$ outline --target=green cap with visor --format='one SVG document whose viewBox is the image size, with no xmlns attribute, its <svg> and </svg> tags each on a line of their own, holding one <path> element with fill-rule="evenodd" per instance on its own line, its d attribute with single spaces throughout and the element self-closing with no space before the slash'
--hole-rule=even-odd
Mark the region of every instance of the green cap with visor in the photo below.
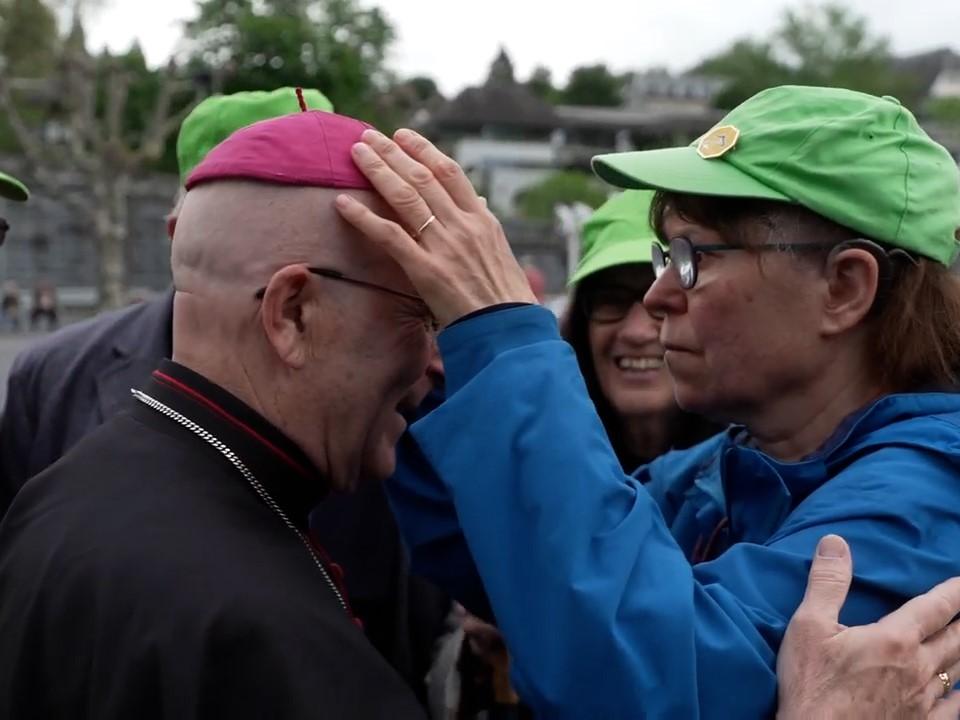
<svg viewBox="0 0 960 720">
<path fill-rule="evenodd" d="M 257 122 L 299 112 L 302 108 L 299 101 L 297 88 L 285 87 L 272 91 L 254 91 L 212 96 L 199 103 L 182 122 L 177 141 L 177 155 L 180 177 L 182 186 L 195 167 L 203 160 L 210 151 L 237 130 Z M 305 109 L 333 112 L 334 107 L 330 101 L 323 93 L 313 89 L 304 89 L 300 91 Z"/>
<path fill-rule="evenodd" d="M 649 224 L 649 210 L 653 195 L 652 191 L 629 190 L 613 196 L 597 209 L 584 224 L 581 232 L 582 240 L 582 256 L 567 285 L 575 285 L 586 277 L 605 269 L 623 264 L 651 262 L 651 243 L 657 239 Z"/>
<path fill-rule="evenodd" d="M 593 168 L 600 177 L 618 187 L 660 189 L 679 193 L 770 200 L 794 203 L 876 240 L 950 266 L 960 249 L 960 170 L 948 151 L 925 133 L 912 113 L 891 97 L 877 97 L 845 89 L 797 86 L 781 86 L 762 91 L 732 110 L 717 126 L 687 147 L 601 155 L 593 158 Z"/>
<path fill-rule="evenodd" d="M 26 186 L 19 180 L 7 174 L 0 172 L 0 197 L 15 201 L 26 201 L 29 197 L 29 192 Z"/>
</svg>

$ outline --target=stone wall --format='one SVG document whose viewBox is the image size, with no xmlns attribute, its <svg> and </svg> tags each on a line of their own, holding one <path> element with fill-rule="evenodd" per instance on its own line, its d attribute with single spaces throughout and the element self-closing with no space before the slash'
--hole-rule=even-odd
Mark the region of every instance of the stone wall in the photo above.
<svg viewBox="0 0 960 720">
<path fill-rule="evenodd" d="M 32 194 L 29 203 L 16 203 L 0 200 L 0 212 L 10 224 L 7 239 L 0 251 L 0 279 L 17 281 L 29 305 L 29 291 L 37 282 L 52 282 L 57 288 L 61 303 L 68 308 L 92 308 L 96 305 L 97 261 L 98 252 L 95 239 L 86 221 L 71 210 L 69 206 L 36 185 L 31 185 Z M 131 232 L 127 250 L 128 285 L 132 299 L 147 296 L 168 286 L 170 281 L 169 249 L 164 220 L 172 205 L 177 186 L 177 177 L 160 175 L 136 181 L 130 203 Z M 0 159 L 0 167 L 28 179 L 30 174 L 20 171 L 13 162 Z M 69 188 L 71 178 L 64 176 L 63 183 Z"/>
</svg>

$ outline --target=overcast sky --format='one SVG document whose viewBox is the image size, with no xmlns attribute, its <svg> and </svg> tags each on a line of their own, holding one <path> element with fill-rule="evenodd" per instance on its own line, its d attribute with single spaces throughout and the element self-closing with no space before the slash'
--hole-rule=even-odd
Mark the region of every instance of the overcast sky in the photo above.
<svg viewBox="0 0 960 720">
<path fill-rule="evenodd" d="M 390 65 L 403 76 L 423 74 L 433 77 L 446 95 L 483 80 L 499 45 L 504 45 L 514 62 L 518 77 L 524 79 L 538 63 L 551 68 L 555 83 L 561 83 L 574 66 L 603 61 L 617 71 L 662 66 L 681 71 L 744 35 L 762 35 L 775 26 L 785 7 L 799 7 L 803 3 L 772 0 L 592 0 L 566 3 L 540 0 L 383 0 L 380 4 L 399 34 Z M 160 64 L 171 54 L 181 33 L 179 23 L 193 15 L 195 0 L 108 0 L 106 7 L 88 23 L 88 38 L 92 48 L 126 49 L 135 37 L 139 40 L 151 64 Z M 895 52 L 908 53 L 948 46 L 960 51 L 960 0 L 848 0 L 847 6 L 870 18 L 872 31 L 889 37 Z"/>
</svg>

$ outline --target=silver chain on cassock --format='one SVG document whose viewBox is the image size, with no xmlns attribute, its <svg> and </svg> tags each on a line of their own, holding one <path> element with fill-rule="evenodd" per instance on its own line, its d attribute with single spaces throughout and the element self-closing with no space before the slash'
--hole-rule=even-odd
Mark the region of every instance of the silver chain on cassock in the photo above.
<svg viewBox="0 0 960 720">
<path fill-rule="evenodd" d="M 292 523 L 286 514 L 233 450 L 211 433 L 193 421 L 148 395 L 136 389 L 131 389 L 132 395 L 139 401 L 191 431 L 218 451 L 234 466 L 263 501 L 301 541 L 345 612 L 350 615 L 345 600 L 306 536 Z"/>
</svg>

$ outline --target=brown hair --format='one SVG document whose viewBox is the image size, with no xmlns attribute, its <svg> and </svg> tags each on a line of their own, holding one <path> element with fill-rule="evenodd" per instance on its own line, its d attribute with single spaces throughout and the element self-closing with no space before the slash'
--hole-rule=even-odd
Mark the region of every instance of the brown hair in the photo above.
<svg viewBox="0 0 960 720">
<path fill-rule="evenodd" d="M 605 281 L 605 271 L 600 271 L 583 279 L 573 291 L 568 307 L 560 323 L 561 335 L 573 348 L 590 397 L 593 402 L 613 448 L 625 472 L 632 472 L 640 465 L 653 459 L 633 457 L 622 434 L 617 412 L 602 391 L 597 376 L 589 341 L 589 322 L 586 311 L 587 297 Z M 721 427 L 700 416 L 677 409 L 668 432 L 668 449 L 684 449 L 695 445 L 720 431 Z M 637 273 L 648 273 L 647 287 L 654 281 L 652 266 L 637 263 Z"/>
<path fill-rule="evenodd" d="M 877 380 L 890 392 L 901 392 L 928 389 L 954 389 L 960 378 L 960 278 L 941 264 L 923 257 L 910 257 L 901 252 L 889 255 L 893 248 L 821 216 L 801 206 L 773 201 L 688 195 L 659 191 L 651 204 L 650 221 L 659 238 L 666 240 L 663 227 L 667 214 L 672 212 L 687 220 L 714 230 L 730 245 L 748 249 L 773 239 L 780 242 L 815 241 L 833 246 L 852 239 L 870 240 L 887 252 L 888 274 L 878 291 L 874 309 L 863 322 L 869 323 L 868 336 L 871 348 L 875 351 Z M 829 252 L 828 248 L 819 253 L 804 253 L 798 257 L 824 259 Z"/>
</svg>

